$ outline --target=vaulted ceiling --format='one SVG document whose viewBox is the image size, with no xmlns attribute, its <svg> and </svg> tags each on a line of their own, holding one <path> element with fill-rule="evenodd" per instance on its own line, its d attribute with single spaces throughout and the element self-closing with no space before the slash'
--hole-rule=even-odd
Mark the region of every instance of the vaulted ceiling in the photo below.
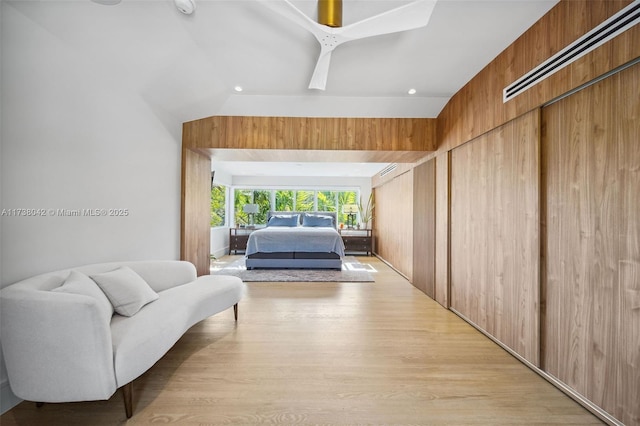
<svg viewBox="0 0 640 426">
<path fill-rule="evenodd" d="M 173 0 L 124 0 L 113 6 L 87 0 L 2 0 L 65 45 L 79 65 L 106 84 L 116 84 L 139 94 L 159 115 L 180 123 L 214 115 L 385 117 L 436 117 L 450 98 L 489 62 L 553 6 L 558 0 L 437 0 L 427 27 L 352 41 L 338 47 L 333 53 L 325 91 L 307 89 L 320 49 L 318 42 L 309 32 L 255 0 L 196 0 L 197 6 L 193 14 L 185 15 L 176 8 Z M 344 0 L 343 26 L 409 3 L 403 0 Z M 293 5 L 315 21 L 317 12 L 315 0 L 292 0 Z M 242 92 L 234 91 L 235 86 L 242 86 Z M 416 93 L 409 96 L 408 89 L 415 89 Z"/>
</svg>

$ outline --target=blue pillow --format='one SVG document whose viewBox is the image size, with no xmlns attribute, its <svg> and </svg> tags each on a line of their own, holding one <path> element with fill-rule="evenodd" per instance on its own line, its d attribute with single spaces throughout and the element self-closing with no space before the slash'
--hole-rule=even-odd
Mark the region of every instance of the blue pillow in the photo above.
<svg viewBox="0 0 640 426">
<path fill-rule="evenodd" d="M 279 226 L 298 227 L 299 217 L 298 213 L 293 215 L 277 215 L 271 216 L 266 226 Z"/>
<path fill-rule="evenodd" d="M 305 214 L 303 217 L 303 221 L 302 226 L 309 227 L 334 227 L 333 217 L 325 215 L 321 215 Z"/>
</svg>

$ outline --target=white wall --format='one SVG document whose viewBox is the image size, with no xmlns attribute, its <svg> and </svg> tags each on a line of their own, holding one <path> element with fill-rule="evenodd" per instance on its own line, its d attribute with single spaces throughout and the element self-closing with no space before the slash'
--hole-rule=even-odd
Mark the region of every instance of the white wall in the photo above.
<svg viewBox="0 0 640 426">
<path fill-rule="evenodd" d="M 1 209 L 42 209 L 46 216 L 27 217 L 4 214 L 1 218 L 1 287 L 38 273 L 84 264 L 122 259 L 179 259 L 181 123 L 162 122 L 138 95 L 120 87 L 94 69 L 73 51 L 2 1 L 1 146 Z M 128 216 L 78 217 L 62 217 L 56 209 L 128 209 Z M 6 370 L 1 366 L 2 408 L 3 413 L 15 401 L 8 392 Z"/>
</svg>

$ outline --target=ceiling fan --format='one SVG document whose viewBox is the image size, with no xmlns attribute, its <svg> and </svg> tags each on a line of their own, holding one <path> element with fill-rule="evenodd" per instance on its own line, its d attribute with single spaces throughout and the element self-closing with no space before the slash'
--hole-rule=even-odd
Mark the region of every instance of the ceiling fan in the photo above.
<svg viewBox="0 0 640 426">
<path fill-rule="evenodd" d="M 318 0 L 318 22 L 314 21 L 303 13 L 288 0 L 259 0 L 266 6 L 305 29 L 312 33 L 320 44 L 321 50 L 309 85 L 310 89 L 325 90 L 332 51 L 341 44 L 349 41 L 386 34 L 405 31 L 427 26 L 437 0 L 417 0 L 374 16 L 343 27 L 341 26 L 342 10 L 342 0 Z"/>
</svg>

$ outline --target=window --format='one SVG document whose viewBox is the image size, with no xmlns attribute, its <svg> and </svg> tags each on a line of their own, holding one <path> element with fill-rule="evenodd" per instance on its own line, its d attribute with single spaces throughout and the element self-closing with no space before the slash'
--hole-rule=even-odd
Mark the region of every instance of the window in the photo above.
<svg viewBox="0 0 640 426">
<path fill-rule="evenodd" d="M 236 224 L 246 225 L 250 223 L 249 215 L 243 211 L 243 206 L 246 204 L 258 204 L 258 212 L 254 216 L 253 224 L 266 224 L 267 213 L 270 209 L 270 204 L 271 190 L 236 189 L 234 193 L 235 197 L 234 198 L 234 215 Z"/>
<path fill-rule="evenodd" d="M 276 190 L 275 193 L 275 207 L 274 211 L 294 211 L 294 201 L 293 203 L 294 197 L 294 191 L 290 190 Z"/>
<path fill-rule="evenodd" d="M 301 190 L 299 191 L 295 191 L 295 207 L 296 205 L 295 211 L 314 211 L 315 199 L 315 191 L 309 191 Z"/>
<path fill-rule="evenodd" d="M 226 198 L 227 190 L 226 186 L 214 184 L 211 189 L 211 193 L 210 226 L 215 227 L 224 226 L 226 223 Z"/>
<path fill-rule="evenodd" d="M 270 206 L 271 190 L 253 190 L 253 203 L 258 204 L 259 208 L 258 212 L 254 217 L 254 224 L 266 224 L 267 220 L 267 214 L 270 210 Z"/>
<path fill-rule="evenodd" d="M 338 200 L 338 192 L 332 191 L 317 191 L 317 210 L 322 211 L 335 212 Z"/>
<path fill-rule="evenodd" d="M 250 222 L 248 214 L 243 211 L 244 204 L 258 204 L 258 212 L 254 216 L 254 225 L 266 225 L 267 214 L 270 210 L 283 212 L 292 211 L 320 211 L 337 212 L 338 223 L 347 223 L 347 215 L 342 213 L 342 206 L 346 204 L 358 204 L 359 191 L 307 190 L 283 189 L 274 190 L 264 189 L 234 189 L 234 208 L 233 213 L 236 225 L 248 225 Z"/>
</svg>

